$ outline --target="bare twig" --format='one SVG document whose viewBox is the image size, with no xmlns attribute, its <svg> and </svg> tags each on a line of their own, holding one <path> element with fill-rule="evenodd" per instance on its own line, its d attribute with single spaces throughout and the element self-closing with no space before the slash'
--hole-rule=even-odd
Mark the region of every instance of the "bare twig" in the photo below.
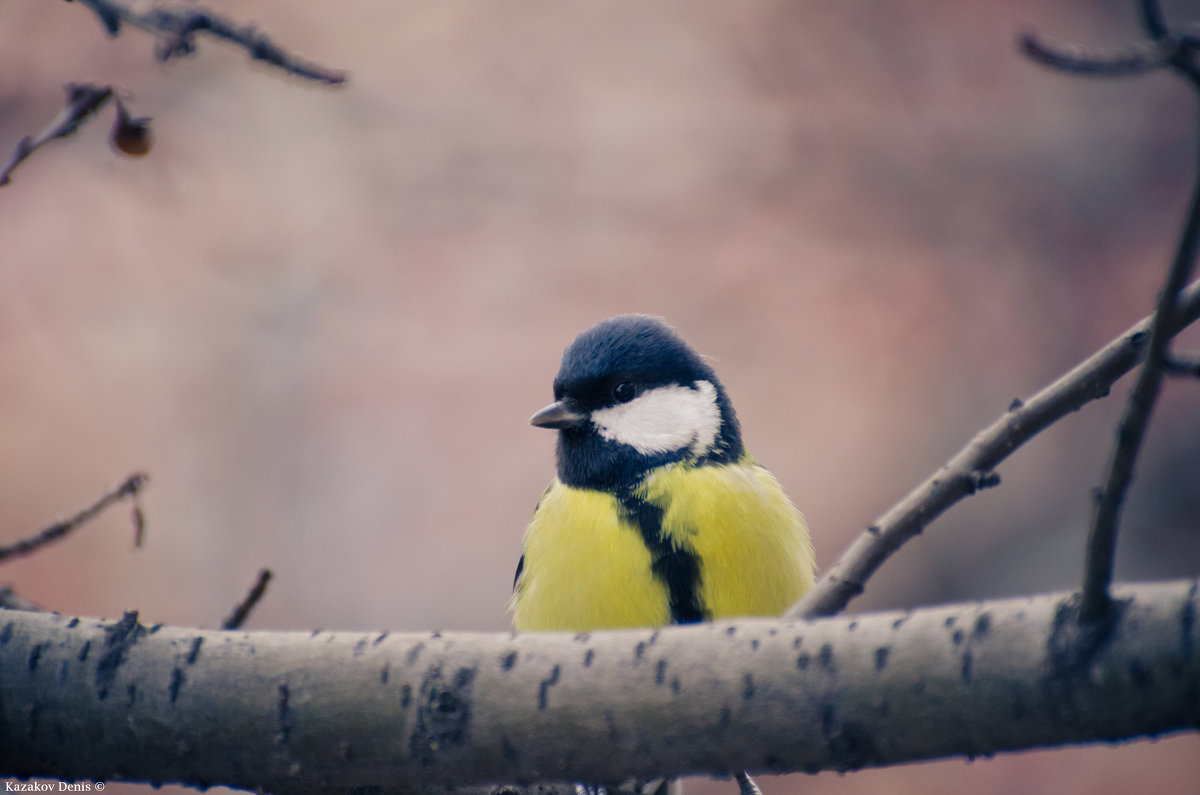
<svg viewBox="0 0 1200 795">
<path fill-rule="evenodd" d="M 0 170 L 0 188 L 11 181 L 11 173 L 36 150 L 52 140 L 70 136 L 76 132 L 81 123 L 101 108 L 113 95 L 113 87 L 71 83 L 64 87 L 67 95 L 65 105 L 46 127 L 35 136 L 26 136 L 20 140 L 8 160 Z"/>
<path fill-rule="evenodd" d="M 1117 77 L 1140 75 L 1157 69 L 1172 67 L 1182 72 L 1195 82 L 1200 79 L 1200 67 L 1196 63 L 1197 54 L 1200 50 L 1200 40 L 1193 31 L 1186 31 L 1180 35 L 1174 35 L 1167 25 L 1156 0 L 1141 0 L 1138 4 L 1141 22 L 1151 41 L 1129 45 L 1115 50 L 1099 50 L 1078 45 L 1048 42 L 1031 31 L 1018 35 L 1018 47 L 1030 59 L 1046 67 L 1080 76 Z"/>
<path fill-rule="evenodd" d="M 1134 464 L 1165 375 L 1169 342 L 1177 330 L 1175 323 L 1179 294 L 1190 277 L 1195 261 L 1200 240 L 1200 154 L 1198 152 L 1194 187 L 1183 231 L 1165 282 L 1161 290 L 1150 330 L 1145 363 L 1132 388 L 1122 417 L 1104 485 L 1096 491 L 1093 519 L 1088 541 L 1080 615 L 1082 620 L 1094 620 L 1106 615 L 1111 603 L 1108 590 L 1112 575 L 1120 508 L 1132 480 Z"/>
<path fill-rule="evenodd" d="M 735 779 L 739 787 L 739 791 L 740 795 L 762 795 L 761 790 L 750 776 L 746 772 L 742 771 L 735 775 Z"/>
<path fill-rule="evenodd" d="M 1144 359 L 1152 318 L 1143 319 L 1096 353 L 1026 401 L 1014 401 L 1005 414 L 973 438 L 963 449 L 868 528 L 802 599 L 790 608 L 786 616 L 792 618 L 834 615 L 863 590 L 867 580 L 889 556 L 955 503 L 986 485 L 995 485 L 993 470 L 1022 444 L 1062 417 L 1089 402 L 1107 395 L 1112 384 Z M 1172 335 L 1200 317 L 1200 280 L 1182 292 L 1171 329 Z"/>
<path fill-rule="evenodd" d="M 1200 158 L 1198 154 L 1194 188 L 1184 229 L 1150 325 L 1145 364 L 1132 387 L 1118 430 L 1104 485 L 1096 490 L 1094 511 L 1088 541 L 1079 617 L 1085 621 L 1094 621 L 1106 615 L 1111 604 L 1108 592 L 1112 574 L 1120 509 L 1132 480 L 1134 464 L 1169 365 L 1169 341 L 1175 333 L 1175 311 L 1180 292 L 1190 277 L 1200 237 Z M 1020 47 L 1031 58 L 1044 65 L 1082 75 L 1118 76 L 1144 73 L 1152 69 L 1171 67 L 1183 75 L 1200 92 L 1200 66 L 1196 61 L 1200 43 L 1194 35 L 1173 35 L 1156 0 L 1139 0 L 1139 18 L 1151 42 L 1130 47 L 1116 55 L 1096 55 L 1081 48 L 1045 45 L 1029 33 L 1020 38 Z"/>
<path fill-rule="evenodd" d="M 240 25 L 216 13 L 195 5 L 179 8 L 154 7 L 144 12 L 139 12 L 112 0 L 78 0 L 96 14 L 110 35 L 117 36 L 123 23 L 150 33 L 157 38 L 156 57 L 161 61 L 193 54 L 196 49 L 196 34 L 205 34 L 243 48 L 252 58 L 281 69 L 290 74 L 330 85 L 340 85 L 348 78 L 344 71 L 332 70 L 290 54 L 251 25 Z"/>
<path fill-rule="evenodd" d="M 253 58 L 300 77 L 330 85 L 342 85 L 348 77 L 344 71 L 331 70 L 292 55 L 250 25 L 241 25 L 198 6 L 176 9 L 157 6 L 141 13 L 112 0 L 78 0 L 96 14 L 110 35 L 117 36 L 123 23 L 144 30 L 157 38 L 156 57 L 162 61 L 195 53 L 197 34 L 205 34 L 243 48 Z M 10 183 L 12 172 L 37 149 L 54 139 L 72 135 L 83 121 L 102 107 L 114 94 L 112 87 L 81 84 L 67 84 L 67 104 L 39 134 L 22 138 L 7 161 L 0 169 L 0 188 Z M 149 118 L 132 117 L 119 102 L 118 117 L 111 136 L 113 145 L 122 153 L 133 156 L 145 155 L 150 147 Z"/>
<path fill-rule="evenodd" d="M 1184 356 L 1177 354 L 1168 354 L 1164 366 L 1167 374 L 1172 376 L 1187 377 L 1200 377 L 1200 356 L 1194 355 L 1188 356 Z"/>
<path fill-rule="evenodd" d="M 222 625 L 222 629 L 227 630 L 241 629 L 251 612 L 264 595 L 268 584 L 272 576 L 272 572 L 265 568 L 260 570 L 256 581 L 241 603 L 237 605 L 232 613 L 225 620 Z"/>
<path fill-rule="evenodd" d="M 11 545 L 0 548 L 0 561 L 13 557 L 25 555 L 68 534 L 83 524 L 92 519 L 112 504 L 128 497 L 134 500 L 135 543 L 139 544 L 143 531 L 143 525 L 140 508 L 137 504 L 137 496 L 148 480 L 148 476 L 142 473 L 135 473 L 127 478 L 121 485 L 103 496 L 93 504 L 71 517 L 49 526 L 30 538 L 23 539 Z"/>
<path fill-rule="evenodd" d="M 1117 513 L 1132 474 L 1132 466 L 1166 367 L 1169 339 L 1200 316 L 1200 281 L 1182 289 L 1189 276 L 1200 236 L 1200 168 L 1198 164 L 1197 182 L 1183 236 L 1156 312 L 1026 402 L 1014 401 L 1008 413 L 979 434 L 938 472 L 929 478 L 866 530 L 800 601 L 787 611 L 788 618 L 834 615 L 864 589 L 866 580 L 897 549 L 960 499 L 997 482 L 993 469 L 1024 442 L 1068 412 L 1107 394 L 1111 384 L 1143 359 L 1148 361 L 1133 389 L 1105 487 L 1097 492 L 1097 508 L 1088 546 L 1088 558 L 1080 615 L 1084 619 L 1101 615 L 1108 604 L 1107 588 L 1111 575 Z M 1200 91 L 1200 66 L 1196 62 L 1200 39 L 1191 35 L 1176 37 L 1168 29 L 1154 0 L 1140 1 L 1141 22 L 1154 41 L 1126 49 L 1117 54 L 1098 55 L 1076 47 L 1048 46 L 1029 33 L 1019 38 L 1022 50 L 1042 64 L 1081 74 L 1121 76 L 1169 66 L 1186 76 Z"/>
<path fill-rule="evenodd" d="M 1162 40 L 1168 37 L 1169 32 L 1157 0 L 1141 0 L 1138 4 L 1139 16 L 1143 27 L 1151 38 L 1157 40 Z"/>
<path fill-rule="evenodd" d="M 1026 32 L 1018 36 L 1018 45 L 1021 51 L 1032 60 L 1044 66 L 1082 76 L 1119 77 L 1138 75 L 1168 66 L 1174 51 L 1170 44 L 1158 41 L 1130 45 L 1116 50 L 1103 51 L 1046 41 L 1033 32 Z"/>
</svg>

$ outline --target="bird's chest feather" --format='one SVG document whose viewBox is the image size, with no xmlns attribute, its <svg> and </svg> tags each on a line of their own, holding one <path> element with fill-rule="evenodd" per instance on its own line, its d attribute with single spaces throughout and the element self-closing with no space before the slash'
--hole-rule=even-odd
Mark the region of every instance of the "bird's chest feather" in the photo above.
<svg viewBox="0 0 1200 795">
<path fill-rule="evenodd" d="M 524 571 L 514 610 L 514 625 L 520 630 L 549 629 L 582 631 L 603 628 L 663 625 L 667 623 L 751 614 L 779 614 L 812 584 L 812 553 L 803 519 L 768 472 L 748 462 L 732 466 L 712 467 L 669 466 L 651 474 L 638 488 L 620 498 L 604 492 L 555 485 L 545 494 L 526 535 Z"/>
<path fill-rule="evenodd" d="M 542 498 L 525 538 L 523 570 L 514 609 L 514 627 L 519 630 L 562 630 L 587 631 L 592 629 L 666 625 L 670 620 L 665 586 L 652 575 L 652 554 L 617 498 L 605 492 L 572 488 L 556 483 Z"/>
</svg>

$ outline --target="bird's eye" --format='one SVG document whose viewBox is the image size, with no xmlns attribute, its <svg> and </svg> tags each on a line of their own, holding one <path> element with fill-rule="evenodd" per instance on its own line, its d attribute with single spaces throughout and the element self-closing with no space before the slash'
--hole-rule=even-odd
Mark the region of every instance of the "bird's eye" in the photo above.
<svg viewBox="0 0 1200 795">
<path fill-rule="evenodd" d="M 626 403 L 632 400 L 636 395 L 636 387 L 631 381 L 623 381 L 616 384 L 613 389 L 613 395 L 616 400 L 621 403 Z"/>
</svg>

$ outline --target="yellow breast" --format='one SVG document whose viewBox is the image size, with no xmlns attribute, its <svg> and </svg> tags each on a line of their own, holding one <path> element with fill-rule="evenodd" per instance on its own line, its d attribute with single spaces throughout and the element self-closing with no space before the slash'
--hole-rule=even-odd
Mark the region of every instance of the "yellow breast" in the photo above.
<svg viewBox="0 0 1200 795">
<path fill-rule="evenodd" d="M 633 493 L 662 510 L 662 531 L 670 546 L 691 553 L 700 563 L 699 599 L 708 618 L 744 615 L 778 615 L 803 594 L 813 583 L 813 554 L 805 521 L 770 473 L 746 458 L 734 465 L 696 467 L 680 463 L 653 471 Z M 555 630 L 588 631 L 594 629 L 665 625 L 671 621 L 667 585 L 651 572 L 652 557 L 640 529 L 631 522 L 618 499 L 605 492 L 568 487 L 555 480 L 541 500 L 525 536 L 523 569 L 514 598 L 514 627 L 519 630 Z"/>
</svg>

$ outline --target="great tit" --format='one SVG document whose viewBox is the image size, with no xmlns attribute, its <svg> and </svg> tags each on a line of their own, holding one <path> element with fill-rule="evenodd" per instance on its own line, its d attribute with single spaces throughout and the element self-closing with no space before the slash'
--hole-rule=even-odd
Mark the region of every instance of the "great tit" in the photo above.
<svg viewBox="0 0 1200 795">
<path fill-rule="evenodd" d="M 813 553 L 806 521 L 785 495 L 777 480 L 746 453 L 734 408 L 712 368 L 662 319 L 645 315 L 624 315 L 606 319 L 580 334 L 566 350 L 553 385 L 554 401 L 531 417 L 533 426 L 557 430 L 557 476 L 541 497 L 524 536 L 523 553 L 517 567 L 512 605 L 514 629 L 575 631 L 683 624 L 744 615 L 779 615 L 813 585 Z"/>
</svg>

